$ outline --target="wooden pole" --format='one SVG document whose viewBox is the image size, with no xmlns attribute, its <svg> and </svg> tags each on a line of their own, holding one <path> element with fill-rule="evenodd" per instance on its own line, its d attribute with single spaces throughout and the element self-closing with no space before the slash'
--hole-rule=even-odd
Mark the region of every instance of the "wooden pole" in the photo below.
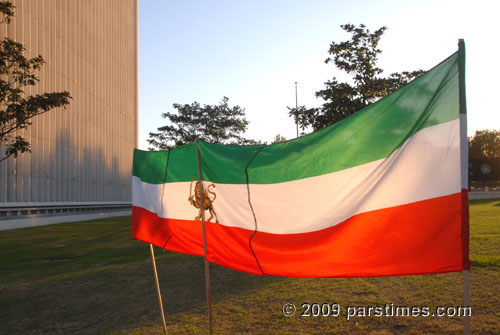
<svg viewBox="0 0 500 335">
<path fill-rule="evenodd" d="M 167 331 L 165 318 L 163 306 L 160 289 L 155 259 L 154 253 L 153 246 L 152 244 L 149 244 L 150 247 L 150 251 L 152 262 L 154 273 L 155 280 L 157 289 L 158 299 L 159 304 L 160 308 L 163 325 L 164 334 L 167 334 Z"/>
<path fill-rule="evenodd" d="M 201 158 L 197 142 L 196 146 L 197 150 L 198 178 L 200 193 L 200 206 L 202 222 L 203 244 L 204 252 L 205 274 L 206 283 L 207 301 L 208 308 L 209 328 L 209 334 L 212 335 L 213 331 L 212 321 L 212 317 L 211 300 L 212 302 L 211 293 L 211 289 L 209 267 L 209 263 L 207 259 L 207 252 L 206 229 L 205 213 L 204 204 L 204 193 L 202 175 Z"/>
<path fill-rule="evenodd" d="M 467 307 L 471 307 L 470 298 L 470 271 L 468 270 L 463 270 L 463 296 L 464 306 L 466 307 L 465 311 L 472 310 Z M 470 315 L 465 315 L 464 318 L 464 334 L 467 335 L 471 335 L 471 322 Z"/>
</svg>

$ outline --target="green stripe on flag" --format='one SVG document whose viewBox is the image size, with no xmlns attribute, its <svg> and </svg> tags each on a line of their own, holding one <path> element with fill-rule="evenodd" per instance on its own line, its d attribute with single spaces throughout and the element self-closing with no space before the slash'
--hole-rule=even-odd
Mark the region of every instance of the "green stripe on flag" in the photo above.
<svg viewBox="0 0 500 335">
<path fill-rule="evenodd" d="M 197 181 L 197 171 L 196 148 L 195 143 L 191 143 L 176 148 L 170 151 L 158 151 L 160 152 L 148 151 L 134 150 L 133 176 L 139 177 L 144 182 L 152 184 L 162 184 L 165 182 L 176 182 L 191 181 L 194 176 Z M 167 175 L 165 178 L 165 171 L 168 161 L 168 168 Z"/>
<path fill-rule="evenodd" d="M 420 77 L 391 94 L 348 118 L 324 129 L 294 140 L 267 146 L 255 157 L 248 169 L 249 184 L 270 184 L 317 176 L 350 168 L 387 157 L 417 132 L 422 129 L 457 119 L 459 115 L 459 87 L 458 64 L 459 53 L 456 53 Z M 231 184 L 246 184 L 245 168 L 262 146 L 227 146 L 207 143 L 200 140 L 199 145 L 202 162 L 203 179 L 211 182 Z M 167 182 L 191 181 L 193 177 L 197 178 L 196 148 L 194 143 L 171 150 L 169 162 Z M 149 183 L 163 183 L 164 173 L 159 177 L 154 176 L 156 168 L 146 172 L 142 169 L 136 169 L 134 164 L 134 175 Z"/>
<path fill-rule="evenodd" d="M 158 152 L 144 151 L 136 149 L 135 148 L 133 158 L 133 164 L 132 175 L 139 177 L 142 181 L 153 184 L 159 184 L 164 183 L 166 165 L 169 153 L 168 151 L 160 151 Z"/>
</svg>

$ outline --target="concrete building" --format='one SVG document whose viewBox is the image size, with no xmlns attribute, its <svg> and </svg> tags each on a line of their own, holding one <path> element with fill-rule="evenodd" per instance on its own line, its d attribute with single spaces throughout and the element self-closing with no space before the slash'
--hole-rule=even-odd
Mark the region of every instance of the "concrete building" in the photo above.
<svg viewBox="0 0 500 335">
<path fill-rule="evenodd" d="M 35 118 L 32 125 L 27 130 L 20 132 L 31 144 L 33 152 L 12 157 L 0 164 L 0 226 L 12 226 L 15 220 L 24 219 L 31 220 L 33 225 L 40 224 L 44 221 L 68 221 L 64 218 L 70 214 L 95 213 L 130 209 L 132 156 L 137 138 L 138 106 L 138 27 L 137 0 L 11 0 L 15 6 L 15 16 L 10 24 L 0 24 L 0 38 L 7 36 L 23 44 L 29 57 L 42 55 L 46 62 L 39 74 L 40 82 L 32 89 L 25 90 L 29 94 L 59 91 L 69 91 L 73 98 L 67 109 L 55 109 Z"/>
</svg>

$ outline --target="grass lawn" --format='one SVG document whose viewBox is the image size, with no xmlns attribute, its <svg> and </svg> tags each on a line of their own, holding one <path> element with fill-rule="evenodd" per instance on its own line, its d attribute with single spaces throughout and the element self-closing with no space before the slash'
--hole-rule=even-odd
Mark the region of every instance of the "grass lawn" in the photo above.
<svg viewBox="0 0 500 335">
<path fill-rule="evenodd" d="M 130 218 L 109 219 L 0 232 L 0 334 L 162 334 L 162 329 L 148 245 L 130 238 Z M 357 317 L 346 320 L 346 306 L 383 306 L 390 303 L 400 306 L 429 306 L 432 312 L 436 306 L 462 306 L 462 273 L 413 276 L 340 279 L 303 279 L 272 277 L 261 277 L 242 273 L 211 264 L 214 334 L 463 334 L 462 317 Z M 471 273 L 472 327 L 474 334 L 500 334 L 500 200 L 471 201 L 471 230 L 470 245 L 473 267 Z M 155 250 L 169 334 L 208 334 L 203 258 Z M 337 303 L 340 307 L 340 315 L 336 317 L 299 317 L 302 302 Z M 297 305 L 298 314 L 292 317 L 282 315 L 282 305 L 287 302 Z"/>
</svg>

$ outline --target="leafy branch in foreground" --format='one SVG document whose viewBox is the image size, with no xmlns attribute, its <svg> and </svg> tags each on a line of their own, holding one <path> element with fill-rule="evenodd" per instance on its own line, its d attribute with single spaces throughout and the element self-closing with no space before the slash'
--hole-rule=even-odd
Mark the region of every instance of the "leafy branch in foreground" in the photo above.
<svg viewBox="0 0 500 335">
<path fill-rule="evenodd" d="M 24 87 L 35 86 L 39 80 L 36 73 L 45 63 L 42 56 L 27 58 L 24 54 L 26 50 L 22 44 L 7 37 L 0 42 L 0 144 L 5 145 L 5 155 L 0 162 L 11 156 L 17 157 L 17 154 L 31 151 L 29 142 L 15 131 L 27 128 L 31 123 L 31 119 L 36 116 L 58 107 L 64 107 L 69 103 L 70 95 L 68 91 L 28 95 L 24 91 Z M 0 1 L 0 11 L 3 15 L 3 19 L 0 23 L 9 24 L 11 18 L 14 14 L 14 6 L 8 1 Z"/>
</svg>

